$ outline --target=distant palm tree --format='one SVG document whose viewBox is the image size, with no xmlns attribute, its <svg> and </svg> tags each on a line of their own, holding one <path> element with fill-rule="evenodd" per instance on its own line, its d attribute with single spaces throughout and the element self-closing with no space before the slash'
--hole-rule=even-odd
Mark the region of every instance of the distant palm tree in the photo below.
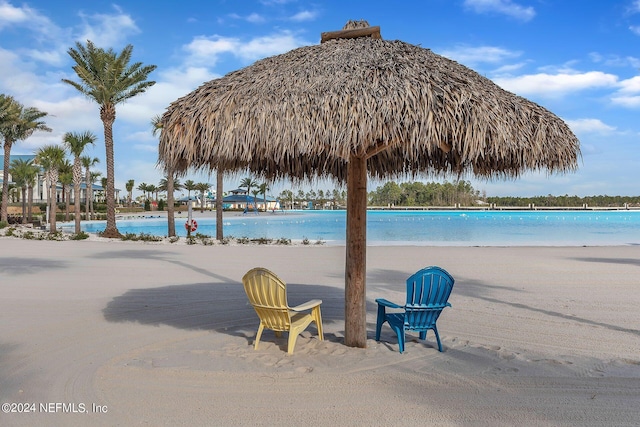
<svg viewBox="0 0 640 427">
<path fill-rule="evenodd" d="M 65 221 L 69 221 L 69 210 L 70 194 L 71 186 L 73 178 L 72 171 L 72 166 L 70 162 L 65 158 L 59 167 L 59 179 L 58 179 L 62 186 L 62 202 L 65 203 Z"/>
<path fill-rule="evenodd" d="M 93 184 L 99 179 L 101 179 L 102 173 L 98 171 L 92 171 L 91 173 L 90 171 L 89 184 L 90 182 L 89 187 L 91 190 L 90 207 L 91 217 L 95 219 L 97 218 L 97 216 L 95 212 L 94 204 L 96 199 L 93 190 Z M 104 185 L 103 188 L 104 190 Z"/>
<path fill-rule="evenodd" d="M 267 211 L 267 207 L 266 194 L 271 189 L 267 182 L 263 182 L 265 183 L 260 184 L 258 188 L 261 195 L 262 194 L 263 195 L 263 199 L 265 212 Z"/>
<path fill-rule="evenodd" d="M 75 233 L 78 234 L 81 232 L 81 214 L 80 201 L 82 174 L 82 153 L 89 144 L 93 145 L 97 138 L 91 131 L 86 131 L 82 133 L 68 132 L 63 136 L 63 142 L 73 157 L 73 177 L 74 199 L 74 209 Z"/>
<path fill-rule="evenodd" d="M 107 195 L 106 192 L 107 181 L 107 177 L 102 176 L 100 180 L 101 180 L 102 193 L 105 199 L 105 203 Z"/>
<path fill-rule="evenodd" d="M 143 182 L 138 185 L 137 190 L 142 191 L 143 193 L 143 205 L 147 198 L 147 190 L 148 184 Z"/>
<path fill-rule="evenodd" d="M 21 188 L 22 214 L 22 222 L 24 225 L 27 221 L 27 209 L 26 205 L 27 197 L 28 182 L 30 174 L 30 170 L 33 168 L 33 164 L 31 160 L 15 159 L 10 163 L 10 171 L 13 181 Z"/>
<path fill-rule="evenodd" d="M 40 148 L 36 153 L 36 158 L 45 171 L 45 179 L 48 183 L 47 187 L 50 211 L 50 215 L 49 219 L 50 223 L 50 232 L 56 232 L 56 209 L 57 205 L 56 188 L 58 180 L 59 167 L 62 165 L 65 157 L 65 151 L 63 147 L 58 145 L 48 145 Z"/>
<path fill-rule="evenodd" d="M 100 117 L 103 123 L 106 156 L 107 186 L 106 190 L 107 220 L 106 228 L 103 234 L 106 237 L 120 237 L 115 218 L 114 157 L 113 124 L 116 118 L 116 105 L 146 91 L 146 89 L 154 85 L 156 81 L 147 81 L 149 74 L 156 69 L 155 65 L 144 66 L 139 62 L 130 64 L 133 46 L 128 44 L 118 55 L 113 49 L 106 50 L 96 47 L 91 41 L 87 41 L 86 46 L 76 41 L 76 47 L 68 49 L 68 53 L 75 62 L 73 68 L 80 79 L 80 83 L 66 79 L 61 80 L 70 85 L 100 105 Z"/>
<path fill-rule="evenodd" d="M 4 159 L 3 170 L 2 203 L 0 209 L 0 221 L 7 221 L 8 217 L 8 187 L 9 181 L 8 177 L 10 164 L 10 157 L 12 145 L 18 141 L 26 139 L 32 135 L 35 131 L 52 131 L 41 119 L 49 114 L 34 108 L 26 108 L 11 97 L 0 95 L 0 104 L 2 109 L 4 118 L 0 122 L 0 133 L 4 140 Z"/>
<path fill-rule="evenodd" d="M 126 190 L 128 194 L 128 207 L 130 208 L 132 204 L 132 194 L 135 184 L 135 183 L 134 179 L 131 179 L 126 182 L 125 187 Z"/>
<path fill-rule="evenodd" d="M 60 169 L 59 174 L 59 181 L 62 186 L 62 192 L 65 205 L 65 221 L 69 221 L 70 202 L 72 186 L 73 182 L 73 176 L 72 167 L 70 163 L 68 168 L 65 167 Z M 69 162 L 65 160 L 67 163 Z"/>
<path fill-rule="evenodd" d="M 251 189 L 257 187 L 258 185 L 257 181 L 253 180 L 251 177 L 247 177 L 243 179 L 242 179 L 240 183 L 240 188 L 244 187 L 246 188 L 247 202 L 246 207 L 248 210 L 249 206 L 249 199 L 248 197 L 251 193 Z M 254 205 L 255 203 L 255 195 L 254 197 Z"/>
<path fill-rule="evenodd" d="M 195 191 L 196 189 L 196 184 L 194 181 L 190 180 L 186 180 L 184 183 L 184 187 L 188 192 L 188 198 L 190 201 L 190 195 L 191 191 Z"/>
<path fill-rule="evenodd" d="M 246 193 L 248 196 L 251 192 L 251 189 L 257 187 L 258 185 L 257 181 L 253 180 L 251 177 L 247 177 L 243 179 L 242 179 L 240 183 L 240 188 L 245 187 L 246 189 Z"/>
<path fill-rule="evenodd" d="M 206 183 L 198 183 L 195 185 L 195 189 L 201 193 L 201 212 L 204 212 L 205 202 L 205 193 L 210 189 L 211 185 L 212 184 Z"/>
<path fill-rule="evenodd" d="M 153 184 L 149 184 L 148 186 L 147 184 L 147 191 L 149 194 L 149 196 L 152 201 L 154 200 L 157 202 L 157 197 L 158 187 Z M 154 198 L 154 193 L 155 195 L 155 200 Z"/>
<path fill-rule="evenodd" d="M 99 163 L 99 159 L 97 157 L 83 156 L 80 159 L 80 161 L 85 170 L 85 182 L 86 186 L 85 193 L 85 215 L 87 220 L 91 220 L 93 216 L 89 215 L 92 210 L 93 202 L 93 192 L 92 185 L 94 181 L 91 176 L 92 173 L 90 169 L 98 163 Z"/>
</svg>

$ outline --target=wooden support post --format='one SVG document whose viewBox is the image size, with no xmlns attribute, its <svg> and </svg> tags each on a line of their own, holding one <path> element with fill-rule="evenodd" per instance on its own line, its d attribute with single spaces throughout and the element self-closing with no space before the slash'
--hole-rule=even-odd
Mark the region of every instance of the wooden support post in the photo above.
<svg viewBox="0 0 640 427">
<path fill-rule="evenodd" d="M 366 328 L 366 230 L 367 198 L 367 180 L 366 157 L 354 157 L 349 158 L 347 176 L 346 266 L 345 271 L 345 345 L 353 347 L 366 348 L 367 333 Z"/>
</svg>

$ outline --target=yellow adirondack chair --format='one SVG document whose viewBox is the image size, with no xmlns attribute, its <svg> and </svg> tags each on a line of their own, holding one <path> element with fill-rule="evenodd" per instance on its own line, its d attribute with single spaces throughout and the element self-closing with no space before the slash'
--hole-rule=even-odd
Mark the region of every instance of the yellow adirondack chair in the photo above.
<svg viewBox="0 0 640 427">
<path fill-rule="evenodd" d="M 281 336 L 281 331 L 289 332 L 288 343 L 288 354 L 292 354 L 299 334 L 307 328 L 312 321 L 316 323 L 319 339 L 323 341 L 323 332 L 320 305 L 323 300 L 315 299 L 294 307 L 289 307 L 287 302 L 286 285 L 276 274 L 264 268 L 253 268 L 244 275 L 242 279 L 244 288 L 250 302 L 258 315 L 260 322 L 255 341 L 254 349 L 258 349 L 259 342 L 264 328 L 273 330 L 277 337 Z"/>
</svg>

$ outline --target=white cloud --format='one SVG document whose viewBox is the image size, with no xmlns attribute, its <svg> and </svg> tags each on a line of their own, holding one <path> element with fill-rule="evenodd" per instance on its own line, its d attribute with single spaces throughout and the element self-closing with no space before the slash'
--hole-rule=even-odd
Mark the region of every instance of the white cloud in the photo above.
<svg viewBox="0 0 640 427">
<path fill-rule="evenodd" d="M 635 77 L 621 81 L 619 85 L 620 87 L 619 91 L 611 98 L 613 104 L 629 108 L 633 108 L 640 107 L 640 76 L 635 76 Z"/>
<path fill-rule="evenodd" d="M 615 127 L 607 125 L 598 119 L 579 119 L 575 120 L 564 120 L 569 125 L 573 132 L 577 133 L 609 133 L 614 131 L 617 129 Z"/>
<path fill-rule="evenodd" d="M 262 16 L 256 13 L 253 13 L 246 17 L 246 19 L 247 21 L 253 23 L 262 23 L 266 21 L 266 19 Z"/>
<path fill-rule="evenodd" d="M 495 83 L 508 90 L 520 95 L 531 94 L 536 94 L 549 96 L 562 95 L 567 93 L 591 89 L 600 88 L 613 87 L 617 85 L 617 76 L 596 71 L 581 73 L 567 73 L 551 74 L 543 73 L 513 77 L 498 77 L 493 79 Z"/>
<path fill-rule="evenodd" d="M 513 51 L 493 46 L 481 46 L 477 47 L 459 46 L 453 49 L 441 51 L 437 52 L 441 55 L 459 62 L 465 64 L 490 63 L 497 63 L 502 62 L 507 59 L 519 57 L 522 52 Z"/>
<path fill-rule="evenodd" d="M 291 22 L 292 21 L 298 22 L 309 21 L 314 20 L 317 16 L 317 12 L 313 11 L 306 11 L 306 10 L 298 13 L 290 17 Z"/>
<path fill-rule="evenodd" d="M 630 26 L 629 29 L 632 32 L 637 35 L 640 35 L 640 26 Z"/>
<path fill-rule="evenodd" d="M 615 96 L 611 99 L 613 103 L 621 106 L 629 108 L 633 108 L 640 107 L 640 95 L 635 96 Z"/>
<path fill-rule="evenodd" d="M 471 9 L 477 13 L 489 13 L 493 12 L 506 15 L 513 18 L 523 21 L 528 21 L 534 18 L 536 13 L 533 7 L 525 7 L 513 2 L 512 0 L 465 0 L 464 5 L 466 8 Z"/>
<path fill-rule="evenodd" d="M 629 79 L 623 80 L 619 83 L 621 88 L 620 91 L 623 93 L 640 93 L 640 76 L 636 76 Z"/>
<path fill-rule="evenodd" d="M 606 66 L 617 67 L 627 67 L 640 68 L 640 58 L 638 58 L 631 56 L 622 57 L 617 55 L 610 55 L 604 56 L 599 53 L 595 52 L 591 52 L 589 55 L 590 59 L 595 63 L 600 63 Z"/>
<path fill-rule="evenodd" d="M 189 53 L 188 64 L 206 66 L 210 68 L 215 66 L 221 54 L 230 54 L 245 61 L 251 61 L 265 57 L 283 53 L 304 45 L 313 44 L 298 38 L 292 33 L 288 31 L 284 31 L 279 33 L 255 38 L 245 42 L 238 38 L 232 37 L 225 37 L 217 35 L 209 36 L 198 36 L 190 43 L 183 48 Z"/>
<path fill-rule="evenodd" d="M 25 23 L 29 21 L 29 17 L 32 13 L 32 10 L 26 6 L 19 8 L 13 6 L 9 3 L 3 0 L 0 4 L 0 29 L 8 25 Z"/>
<path fill-rule="evenodd" d="M 80 13 L 79 15 L 83 22 L 81 32 L 76 38 L 83 43 L 90 39 L 96 46 L 103 48 L 108 48 L 122 44 L 127 37 L 134 34 L 138 34 L 140 30 L 130 15 L 124 14 L 118 6 L 114 6 L 115 14 L 99 14 L 87 15 Z"/>
</svg>

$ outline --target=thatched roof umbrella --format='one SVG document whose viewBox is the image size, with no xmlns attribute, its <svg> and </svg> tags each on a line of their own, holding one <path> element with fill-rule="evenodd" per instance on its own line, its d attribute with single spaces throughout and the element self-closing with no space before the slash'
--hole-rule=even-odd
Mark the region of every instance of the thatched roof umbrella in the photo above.
<svg viewBox="0 0 640 427">
<path fill-rule="evenodd" d="M 295 49 L 284 54 L 260 60 L 252 65 L 207 83 L 171 104 L 163 116 L 163 130 L 160 142 L 160 161 L 179 170 L 203 168 L 229 170 L 248 169 L 268 179 L 330 177 L 347 184 L 347 211 L 345 293 L 345 343 L 350 346 L 366 347 L 366 310 L 365 305 L 367 176 L 382 177 L 470 173 L 482 177 L 516 177 L 523 171 L 545 169 L 551 172 L 565 172 L 576 168 L 580 142 L 562 120 L 541 106 L 506 91 L 470 69 L 423 48 L 398 41 L 381 40 L 379 28 L 362 22 L 349 22 L 343 31 L 322 34 L 322 44 Z"/>
</svg>

